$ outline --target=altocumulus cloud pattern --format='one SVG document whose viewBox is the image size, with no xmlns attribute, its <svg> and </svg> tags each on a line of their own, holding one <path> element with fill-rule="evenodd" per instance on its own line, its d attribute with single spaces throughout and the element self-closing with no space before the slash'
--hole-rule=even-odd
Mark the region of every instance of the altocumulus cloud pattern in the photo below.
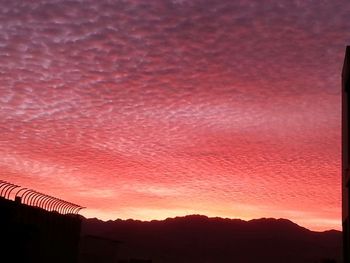
<svg viewBox="0 0 350 263">
<path fill-rule="evenodd" d="M 347 1 L 200 1 L 193 0 L 117 1 L 38 1 L 2 0 L 0 11 L 0 171 L 2 179 L 16 182 L 88 206 L 85 216 L 96 216 L 105 219 L 123 218 L 154 219 L 193 213 L 245 219 L 261 217 L 284 217 L 313 229 L 340 228 L 340 75 L 345 45 L 350 43 L 348 32 L 350 5 Z"/>
</svg>

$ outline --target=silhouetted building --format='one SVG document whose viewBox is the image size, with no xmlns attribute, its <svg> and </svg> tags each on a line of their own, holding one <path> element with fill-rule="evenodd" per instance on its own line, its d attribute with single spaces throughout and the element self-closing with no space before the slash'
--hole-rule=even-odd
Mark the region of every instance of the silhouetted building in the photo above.
<svg viewBox="0 0 350 263">
<path fill-rule="evenodd" d="M 117 263 L 117 252 L 120 241 L 115 240 L 92 235 L 86 235 L 81 238 L 80 250 L 79 261 L 81 263 Z"/>
<path fill-rule="evenodd" d="M 128 260 L 121 260 L 117 262 L 119 263 L 152 263 L 152 260 L 146 259 L 130 259 Z"/>
<path fill-rule="evenodd" d="M 350 162 L 350 157 L 349 150 L 350 146 L 349 133 L 350 129 L 349 125 L 350 107 L 349 95 L 350 91 L 350 46 L 346 47 L 346 51 L 342 74 L 342 214 L 343 236 L 343 252 L 344 262 L 350 262 L 349 252 L 350 250 L 350 239 L 349 204 L 350 206 L 349 197 L 349 188 L 350 178 L 349 174 Z"/>
<path fill-rule="evenodd" d="M 24 196 L 16 196 L 15 201 L 9 199 L 11 190 L 19 187 L 0 180 L 0 224 L 1 256 L 0 261 L 3 262 L 64 263 L 78 263 L 78 258 L 81 218 L 76 214 L 64 214 L 60 213 L 74 211 L 74 207 L 77 211 L 78 206 L 72 204 L 56 198 L 41 194 L 35 191 L 24 188 L 17 192 L 23 191 Z M 52 210 L 54 208 L 58 210 L 49 211 L 49 206 Z"/>
</svg>

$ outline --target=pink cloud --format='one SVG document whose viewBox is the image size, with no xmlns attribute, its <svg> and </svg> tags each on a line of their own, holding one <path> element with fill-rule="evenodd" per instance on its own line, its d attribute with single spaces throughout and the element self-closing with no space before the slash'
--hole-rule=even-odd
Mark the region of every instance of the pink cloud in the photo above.
<svg viewBox="0 0 350 263">
<path fill-rule="evenodd" d="M 340 73 L 345 45 L 349 43 L 347 16 L 350 6 L 346 1 L 324 2 L 315 6 L 310 2 L 291 1 L 287 3 L 250 1 L 151 1 L 83 1 L 34 2 L 12 1 L 0 3 L 0 21 L 2 34 L 0 38 L 0 126 L 2 137 L 0 144 L 0 171 L 3 179 L 51 193 L 88 207 L 86 215 L 98 210 L 102 218 L 126 217 L 150 218 L 146 211 L 155 217 L 166 217 L 180 211 L 232 217 L 286 217 L 313 229 L 340 228 Z"/>
</svg>

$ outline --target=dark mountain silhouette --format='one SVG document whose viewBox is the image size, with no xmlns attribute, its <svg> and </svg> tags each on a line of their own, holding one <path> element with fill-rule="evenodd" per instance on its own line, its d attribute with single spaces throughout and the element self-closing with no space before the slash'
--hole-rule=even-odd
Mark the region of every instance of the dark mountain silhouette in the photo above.
<svg viewBox="0 0 350 263">
<path fill-rule="evenodd" d="M 340 263 L 341 247 L 341 232 L 333 230 L 322 232 L 314 232 L 300 226 L 286 219 L 279 219 L 265 218 L 248 221 L 218 218 L 209 218 L 205 216 L 193 215 L 182 217 L 170 218 L 163 221 L 155 221 L 145 222 L 134 220 L 119 220 L 103 222 L 97 219 L 83 219 L 82 234 L 89 234 L 116 239 L 122 242 L 119 249 L 119 258 L 144 258 L 152 259 L 154 263 L 204 263 L 208 262 L 219 263 L 223 262 L 252 263 L 262 262 L 291 263 L 301 263 L 328 262 L 327 259 L 334 259 Z"/>
</svg>

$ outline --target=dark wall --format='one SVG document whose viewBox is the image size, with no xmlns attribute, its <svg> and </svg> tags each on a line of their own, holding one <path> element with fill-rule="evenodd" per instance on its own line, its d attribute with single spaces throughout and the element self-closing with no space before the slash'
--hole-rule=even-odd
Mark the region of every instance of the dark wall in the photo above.
<svg viewBox="0 0 350 263">
<path fill-rule="evenodd" d="M 39 263 L 43 262 L 58 263 L 76 263 L 78 255 L 81 220 L 77 215 L 64 215 L 54 212 L 49 212 L 43 209 L 26 205 L 2 198 L 0 198 L 0 229 L 1 233 L 0 237 L 1 241 L 1 257 L 13 259 L 7 262 L 32 262 Z"/>
</svg>

